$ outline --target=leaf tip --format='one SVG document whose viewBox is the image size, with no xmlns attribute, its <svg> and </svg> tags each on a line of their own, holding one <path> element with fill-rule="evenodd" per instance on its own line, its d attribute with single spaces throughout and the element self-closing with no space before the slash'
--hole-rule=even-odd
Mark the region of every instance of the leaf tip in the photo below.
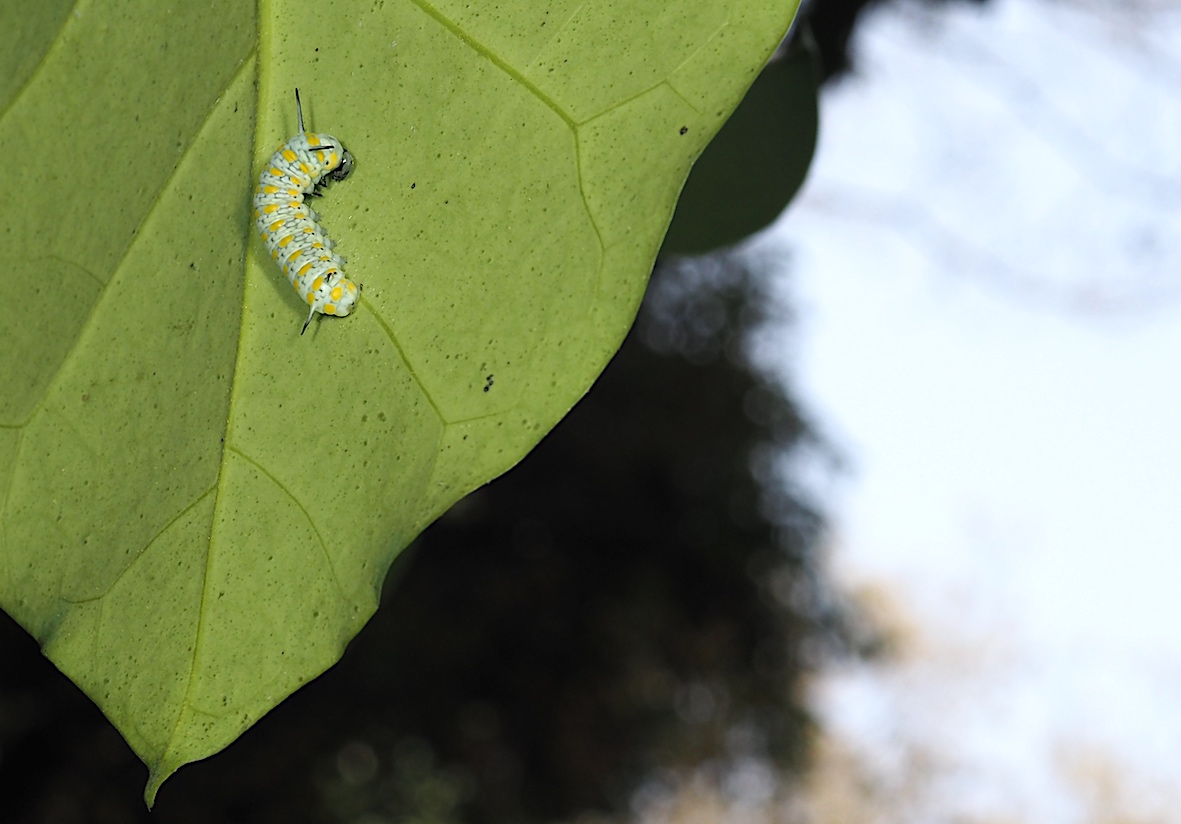
<svg viewBox="0 0 1181 824">
<path fill-rule="evenodd" d="M 175 771 L 173 768 L 161 767 L 159 766 L 151 770 L 148 781 L 145 787 L 143 798 L 146 805 L 149 810 L 153 808 L 159 788 Z"/>
</svg>

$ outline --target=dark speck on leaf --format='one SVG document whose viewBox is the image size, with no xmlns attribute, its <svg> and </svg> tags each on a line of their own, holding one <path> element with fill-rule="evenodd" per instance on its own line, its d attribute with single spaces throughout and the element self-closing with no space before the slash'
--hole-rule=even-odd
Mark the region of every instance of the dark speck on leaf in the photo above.
<svg viewBox="0 0 1181 824">
<path fill-rule="evenodd" d="M 686 126 L 682 126 L 679 131 L 679 132 L 682 136 L 688 132 L 688 127 Z"/>
</svg>

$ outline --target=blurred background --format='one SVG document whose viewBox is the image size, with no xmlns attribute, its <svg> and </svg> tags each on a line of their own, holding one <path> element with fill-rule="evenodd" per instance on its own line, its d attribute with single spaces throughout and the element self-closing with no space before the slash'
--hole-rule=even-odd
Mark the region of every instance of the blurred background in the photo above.
<svg viewBox="0 0 1181 824">
<path fill-rule="evenodd" d="M 994 0 L 984 4 L 883 3 L 861 17 L 850 49 L 853 71 L 824 91 L 819 146 L 808 184 L 768 239 L 792 256 L 776 284 L 798 315 L 781 346 L 796 397 L 848 459 L 844 475 L 804 469 L 829 522 L 828 570 L 898 641 L 883 662 L 827 667 L 810 693 L 824 739 L 817 753 L 823 820 L 1181 822 L 1181 601 L 1175 588 L 1181 572 L 1181 398 L 1177 378 L 1181 371 L 1181 97 L 1181 7 L 1169 3 Z M 855 796 L 873 812 L 838 812 L 841 797 Z"/>
<path fill-rule="evenodd" d="M 1079 0 L 822 0 L 805 7 L 799 26 L 691 177 L 635 329 L 593 390 L 518 468 L 463 501 L 405 551 L 388 578 L 383 606 L 336 667 L 290 698 L 219 756 L 184 768 L 164 786 L 150 817 L 139 798 L 147 772 L 100 714 L 5 616 L 0 625 L 0 822 L 314 822 L 360 824 L 779 822 L 1181 822 L 1181 599 L 1176 596 L 1181 475 L 1181 305 L 1175 269 L 1181 248 L 1181 6 L 1150 0 L 1116 3 Z"/>
</svg>

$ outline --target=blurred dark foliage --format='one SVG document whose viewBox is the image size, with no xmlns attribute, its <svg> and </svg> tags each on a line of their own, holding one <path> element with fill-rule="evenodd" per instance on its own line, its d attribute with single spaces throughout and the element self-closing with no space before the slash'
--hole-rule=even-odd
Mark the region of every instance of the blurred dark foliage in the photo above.
<svg viewBox="0 0 1181 824">
<path fill-rule="evenodd" d="M 807 22 L 819 53 L 820 58 L 822 82 L 837 78 L 855 68 L 855 55 L 851 55 L 849 49 L 850 40 L 863 12 L 873 7 L 887 4 L 891 0 L 805 0 L 799 23 Z M 930 5 L 939 5 L 952 2 L 965 2 L 983 5 L 989 0 L 923 0 Z M 796 30 L 800 31 L 803 27 L 797 23 Z"/>
<path fill-rule="evenodd" d="M 589 395 L 518 468 L 474 494 L 425 532 L 394 566 L 382 608 L 336 667 L 287 700 L 221 755 L 183 769 L 165 784 L 151 815 L 139 801 L 147 771 L 93 705 L 41 656 L 34 640 L 0 614 L 0 821 L 17 823 L 345 822 L 373 813 L 390 822 L 527 822 L 551 820 L 589 808 L 623 810 L 638 782 L 664 768 L 756 755 L 791 770 L 803 764 L 808 719 L 798 697 L 803 675 L 850 637 L 816 570 L 818 515 L 774 479 L 773 460 L 812 438 L 792 399 L 750 363 L 744 344 L 769 304 L 760 279 L 733 257 L 659 267 L 636 328 Z M 819 0 L 809 14 L 828 77 L 848 66 L 844 47 L 863 1 Z"/>
</svg>

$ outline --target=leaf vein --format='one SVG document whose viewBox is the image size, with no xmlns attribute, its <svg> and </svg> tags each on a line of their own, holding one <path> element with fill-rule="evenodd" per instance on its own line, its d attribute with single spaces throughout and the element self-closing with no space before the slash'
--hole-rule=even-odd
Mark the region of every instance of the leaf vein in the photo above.
<svg viewBox="0 0 1181 824">
<path fill-rule="evenodd" d="M 87 0 L 77 0 L 58 33 L 45 51 L 37 66 L 29 75 L 21 86 L 12 96 L 7 106 L 0 110 L 0 121 L 4 120 L 12 108 L 20 100 L 49 61 L 50 57 L 61 45 L 67 29 L 74 20 L 78 19 L 78 8 Z"/>
<path fill-rule="evenodd" d="M 387 336 L 397 352 L 404 366 L 425 398 L 439 420 L 444 424 L 448 423 L 439 406 L 414 368 L 393 330 L 389 323 L 377 312 L 373 310 L 373 315 Z M 367 305 L 367 301 L 362 297 L 361 302 Z"/>
<path fill-rule="evenodd" d="M 315 534 L 321 551 L 332 574 L 333 580 L 343 602 L 350 604 L 350 600 L 345 591 L 337 574 L 334 563 L 323 536 L 310 512 L 292 491 L 258 461 L 252 458 L 236 447 L 227 445 L 227 450 L 233 453 L 252 466 L 267 478 L 294 503 L 303 515 Z"/>
<path fill-rule="evenodd" d="M 77 349 L 87 330 L 95 321 L 99 308 L 109 292 L 111 281 L 135 248 L 141 236 L 141 232 L 137 229 L 117 262 L 112 269 L 111 277 L 102 287 L 94 302 L 75 339 L 72 349 L 62 360 L 63 365 Z M 139 222 L 141 228 L 150 218 L 160 204 L 166 192 L 170 191 L 170 183 L 177 175 L 190 148 L 205 127 L 216 110 L 221 99 L 220 95 L 195 131 L 193 139 L 181 154 L 179 160 L 162 184 Z M 58 383 L 63 372 L 59 371 L 52 380 L 47 383 L 44 391 L 24 421 L 16 425 L 0 424 L 0 428 L 19 428 L 27 425 L 40 411 L 46 399 Z M 247 67 L 254 52 L 252 51 L 243 61 L 239 69 L 227 84 L 226 88 L 230 87 Z M 98 279 L 95 274 L 80 266 L 84 271 Z"/>
<path fill-rule="evenodd" d="M 135 553 L 131 559 L 124 567 L 99 594 L 83 598 L 68 598 L 61 595 L 61 600 L 66 603 L 78 605 L 104 599 L 118 583 L 171 527 L 198 505 L 214 491 L 215 485 L 211 484 L 207 489 L 198 495 L 188 504 L 181 509 L 149 539 L 145 542 L 142 548 Z"/>
</svg>

